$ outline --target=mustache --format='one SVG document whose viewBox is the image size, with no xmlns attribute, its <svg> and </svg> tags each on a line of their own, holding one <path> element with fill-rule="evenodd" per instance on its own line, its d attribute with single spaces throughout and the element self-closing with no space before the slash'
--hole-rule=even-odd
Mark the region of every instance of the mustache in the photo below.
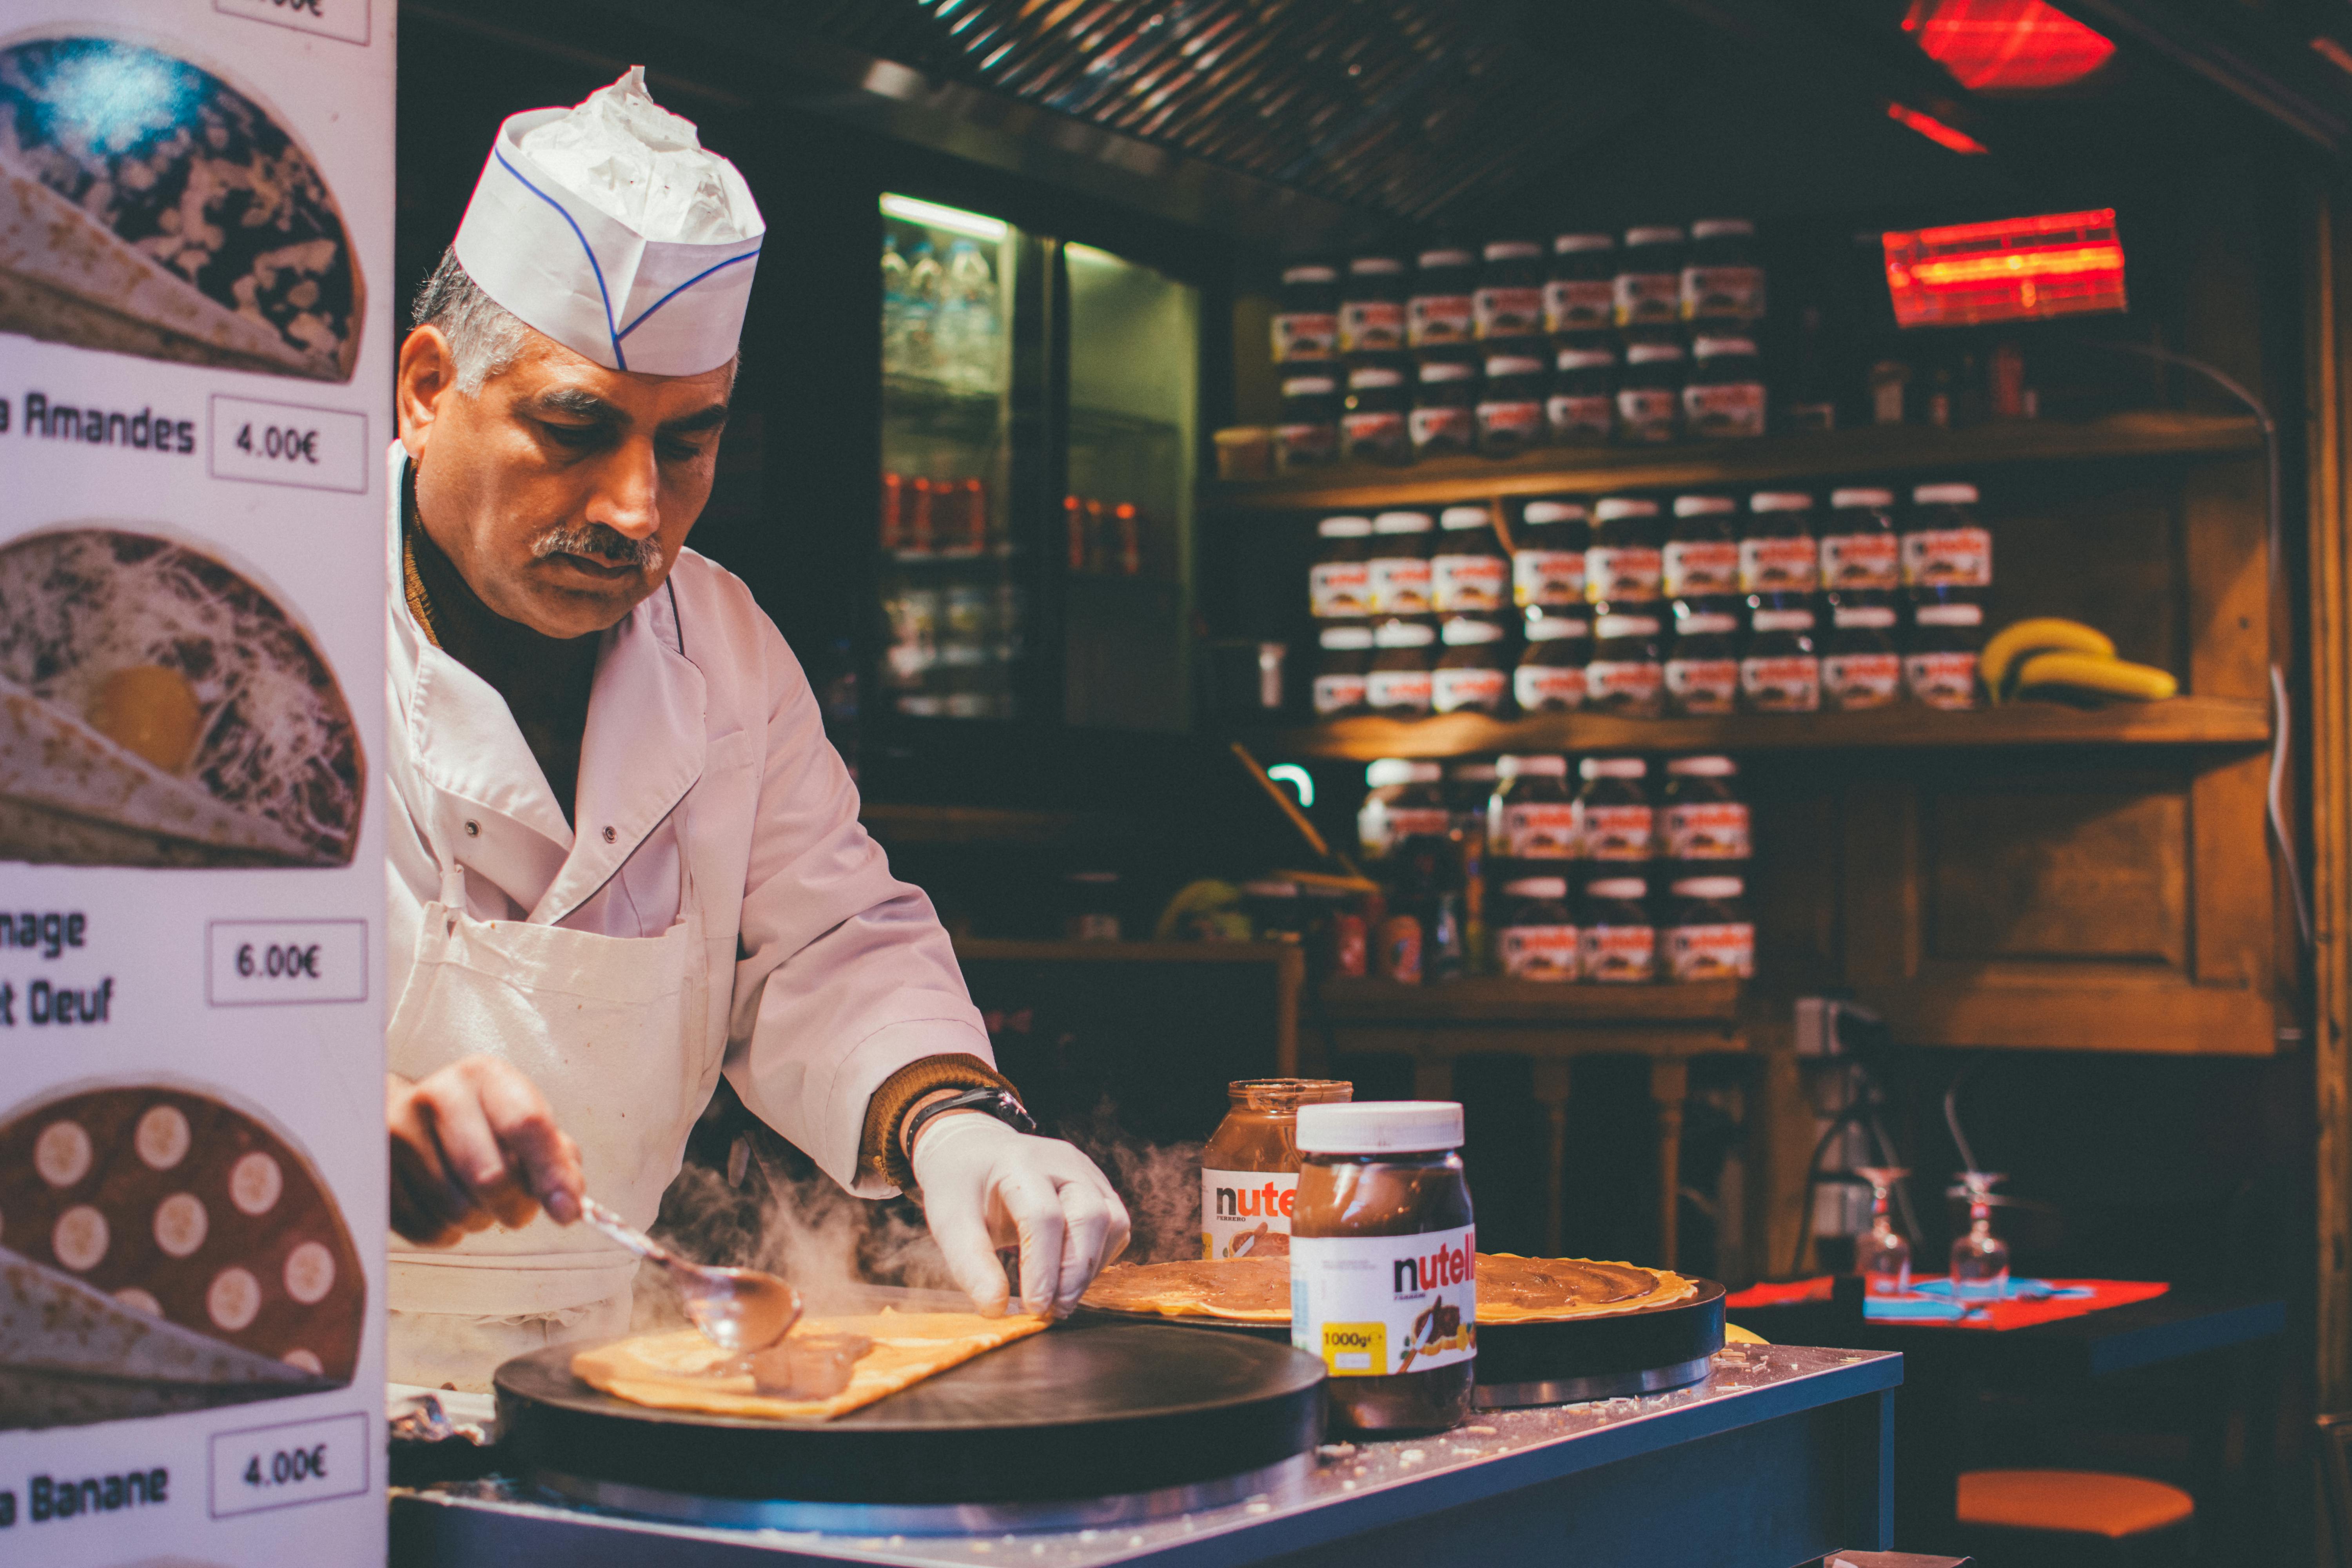
<svg viewBox="0 0 2352 1568">
<path fill-rule="evenodd" d="M 656 538 L 632 539 L 607 525 L 592 522 L 579 528 L 559 527 L 540 537 L 532 545 L 533 560 L 543 560 L 559 553 L 592 557 L 620 565 L 629 565 L 649 570 L 660 564 L 661 553 Z"/>
</svg>

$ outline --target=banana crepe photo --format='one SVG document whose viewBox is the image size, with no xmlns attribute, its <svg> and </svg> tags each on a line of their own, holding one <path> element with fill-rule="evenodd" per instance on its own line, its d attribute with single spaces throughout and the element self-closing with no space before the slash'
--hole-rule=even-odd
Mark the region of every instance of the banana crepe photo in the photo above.
<svg viewBox="0 0 2352 1568">
<path fill-rule="evenodd" d="M 35 533 L 0 547 L 0 858 L 34 862 L 168 868 L 337 867 L 352 861 L 362 822 L 364 760 L 357 727 L 334 674 L 310 636 L 268 591 L 211 553 L 130 527 L 93 524 Z"/>
</svg>

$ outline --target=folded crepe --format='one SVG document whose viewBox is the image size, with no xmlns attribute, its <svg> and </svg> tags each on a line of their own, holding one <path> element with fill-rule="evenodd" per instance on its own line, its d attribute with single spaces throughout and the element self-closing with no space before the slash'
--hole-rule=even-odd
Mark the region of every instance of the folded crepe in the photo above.
<svg viewBox="0 0 2352 1568">
<path fill-rule="evenodd" d="M 826 1399 L 796 1399 L 760 1394 L 749 1371 L 717 1376 L 712 1370 L 736 1358 L 692 1329 L 635 1337 L 575 1353 L 572 1363 L 575 1377 L 613 1396 L 654 1407 L 723 1415 L 810 1421 L 830 1420 L 896 1393 L 1006 1343 L 1045 1331 L 1049 1320 L 1027 1315 L 988 1318 L 971 1313 L 898 1312 L 887 1308 L 877 1314 L 802 1321 L 793 1335 L 853 1335 L 871 1341 L 874 1348 L 856 1363 L 848 1388 Z"/>
<path fill-rule="evenodd" d="M 0 858 L 45 862 L 152 867 L 342 866 L 353 858 L 362 825 L 364 768 L 358 730 L 332 672 L 309 636 L 268 593 L 220 561 L 173 541 L 100 525 L 37 533 L 0 548 Z"/>
<path fill-rule="evenodd" d="M 0 331 L 146 357 L 344 383 L 352 375 L 363 331 L 364 292 L 349 234 L 334 198 L 311 157 L 269 111 L 207 70 L 143 44 L 96 35 L 25 39 L 0 49 Z"/>
</svg>

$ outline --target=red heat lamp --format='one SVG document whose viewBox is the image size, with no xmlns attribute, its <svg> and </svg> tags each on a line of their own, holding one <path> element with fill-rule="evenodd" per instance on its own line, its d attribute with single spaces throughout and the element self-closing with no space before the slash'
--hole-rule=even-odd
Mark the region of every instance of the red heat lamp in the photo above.
<svg viewBox="0 0 2352 1568">
<path fill-rule="evenodd" d="M 2052 89 L 2079 82 L 2105 67 L 2116 51 L 2114 43 L 2101 34 L 2041 0 L 1913 0 L 1902 25 L 1925 54 L 1943 67 L 1959 85 L 1973 91 L 2021 92 Z"/>
<path fill-rule="evenodd" d="M 1887 279 L 1898 327 L 1955 326 L 2126 310 L 2124 256 L 2111 208 L 1882 234 Z"/>
</svg>

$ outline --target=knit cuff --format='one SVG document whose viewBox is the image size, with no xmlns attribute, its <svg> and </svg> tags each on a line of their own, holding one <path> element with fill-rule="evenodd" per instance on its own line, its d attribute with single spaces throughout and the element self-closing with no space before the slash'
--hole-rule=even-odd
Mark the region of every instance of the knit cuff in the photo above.
<svg viewBox="0 0 2352 1568">
<path fill-rule="evenodd" d="M 964 1053 L 928 1057 L 899 1068 L 875 1091 L 869 1100 L 858 1152 L 858 1166 L 904 1191 L 913 1187 L 913 1174 L 901 1142 L 901 1122 L 919 1100 L 940 1089 L 999 1089 L 1017 1094 L 1012 1083 L 978 1058 Z"/>
</svg>

